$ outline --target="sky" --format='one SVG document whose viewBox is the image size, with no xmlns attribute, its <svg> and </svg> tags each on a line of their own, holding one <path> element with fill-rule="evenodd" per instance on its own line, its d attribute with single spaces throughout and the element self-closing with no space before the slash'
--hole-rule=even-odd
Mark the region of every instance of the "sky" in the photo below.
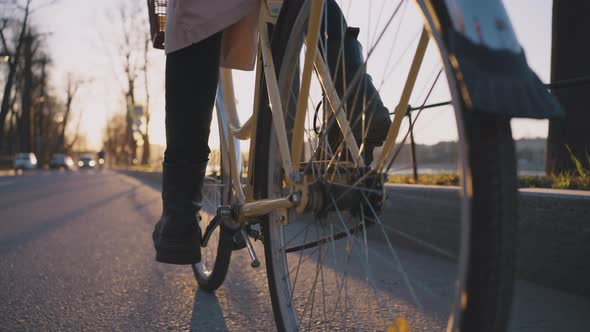
<svg viewBox="0 0 590 332">
<path fill-rule="evenodd" d="M 41 31 L 52 33 L 46 39 L 54 60 L 50 76 L 59 94 L 63 94 L 67 73 L 73 73 L 78 77 L 89 82 L 82 86 L 74 101 L 73 108 L 81 123 L 81 131 L 86 134 L 90 148 L 100 149 L 103 129 L 110 115 L 123 109 L 124 105 L 122 97 L 124 89 L 121 62 L 117 47 L 121 37 L 120 32 L 116 25 L 116 11 L 122 0 L 59 0 L 54 4 L 36 11 L 33 18 Z M 526 53 L 529 64 L 545 83 L 549 81 L 551 33 L 551 0 L 505 0 L 504 4 L 512 21 L 516 34 Z M 165 144 L 164 117 L 164 69 L 165 57 L 162 50 L 153 50 L 150 54 L 151 101 L 152 117 L 150 128 L 152 143 Z M 236 73 L 236 92 L 240 117 L 245 120 L 251 111 L 252 73 Z M 512 120 L 514 138 L 531 137 L 545 137 L 547 133 L 547 121 L 539 120 Z M 421 140 L 426 144 L 436 139 L 425 134 Z M 133 0 L 138 2 L 142 11 L 145 5 L 145 0 Z M 144 96 L 138 90 L 138 100 Z"/>
</svg>

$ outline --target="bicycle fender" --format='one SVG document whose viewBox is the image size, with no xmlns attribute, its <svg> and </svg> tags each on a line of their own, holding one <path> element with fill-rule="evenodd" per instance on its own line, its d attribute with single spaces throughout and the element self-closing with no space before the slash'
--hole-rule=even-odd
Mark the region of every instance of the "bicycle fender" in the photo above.
<svg viewBox="0 0 590 332">
<path fill-rule="evenodd" d="M 426 7 L 435 22 L 435 27 L 442 35 L 445 48 L 442 52 L 447 52 L 457 78 L 457 83 L 467 102 L 468 108 L 475 112 L 492 113 L 511 117 L 534 118 L 552 118 L 562 116 L 564 113 L 556 98 L 550 94 L 545 86 L 528 65 L 525 54 L 517 38 L 503 4 L 500 0 L 477 1 L 467 0 L 425 0 Z"/>
</svg>

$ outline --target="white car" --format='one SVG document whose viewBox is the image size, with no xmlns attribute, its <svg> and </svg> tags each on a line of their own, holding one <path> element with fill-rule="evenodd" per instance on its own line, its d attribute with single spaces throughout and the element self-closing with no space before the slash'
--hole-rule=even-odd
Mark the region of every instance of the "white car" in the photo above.
<svg viewBox="0 0 590 332">
<path fill-rule="evenodd" d="M 27 170 L 36 169 L 37 167 L 37 159 L 34 153 L 18 153 L 14 161 L 14 169 L 17 170 Z"/>
</svg>

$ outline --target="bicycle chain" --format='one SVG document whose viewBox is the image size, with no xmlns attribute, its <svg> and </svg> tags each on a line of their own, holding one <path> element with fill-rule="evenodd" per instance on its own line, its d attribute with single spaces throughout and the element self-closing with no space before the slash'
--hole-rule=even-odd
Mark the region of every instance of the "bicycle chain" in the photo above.
<svg viewBox="0 0 590 332">
<path fill-rule="evenodd" d="M 249 237 L 254 240 L 263 241 L 263 237 L 260 231 L 259 230 L 255 230 L 250 227 L 246 227 L 246 232 Z"/>
</svg>

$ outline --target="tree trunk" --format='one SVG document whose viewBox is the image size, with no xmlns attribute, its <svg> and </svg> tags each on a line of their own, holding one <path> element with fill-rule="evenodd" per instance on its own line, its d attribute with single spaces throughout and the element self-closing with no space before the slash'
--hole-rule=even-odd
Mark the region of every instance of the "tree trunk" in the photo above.
<svg viewBox="0 0 590 332">
<path fill-rule="evenodd" d="M 15 113 L 16 112 L 10 112 L 10 116 L 8 122 L 8 129 L 4 134 L 7 141 L 8 142 L 7 151 L 9 155 L 13 155 L 15 151 L 14 150 L 14 144 L 15 138 L 14 140 L 15 125 L 16 120 Z"/>
<path fill-rule="evenodd" d="M 66 149 L 65 134 L 68 122 L 70 116 L 71 106 L 73 98 L 72 89 L 72 79 L 70 75 L 68 75 L 67 89 L 66 94 L 66 99 L 65 108 L 61 124 L 60 125 L 59 138 L 58 136 L 56 147 L 55 149 L 57 152 L 64 153 Z"/>
<path fill-rule="evenodd" d="M 135 105 L 134 88 L 134 82 L 130 80 L 129 85 L 129 90 L 127 99 L 128 101 L 127 105 L 126 124 L 128 158 L 127 164 L 131 165 L 135 163 L 137 159 L 137 143 L 134 136 L 134 129 L 133 131 L 134 124 L 134 120 L 131 114 L 134 110 Z"/>
<path fill-rule="evenodd" d="M 143 135 L 142 136 L 143 142 L 142 163 L 143 165 L 147 165 L 150 163 L 151 155 L 149 137 L 149 135 L 145 134 Z"/>
<path fill-rule="evenodd" d="M 33 88 L 32 59 L 33 55 L 32 48 L 33 39 L 30 30 L 25 37 L 24 44 L 24 52 L 23 57 L 24 61 L 23 76 L 23 88 L 21 92 L 22 127 L 21 128 L 21 146 L 22 152 L 33 152 L 32 132 L 33 118 L 31 115 L 32 111 L 32 92 Z"/>
<path fill-rule="evenodd" d="M 43 55 L 39 61 L 41 68 L 41 73 L 38 84 L 39 86 L 39 91 L 38 102 L 35 111 L 35 133 L 34 131 L 35 152 L 38 160 L 39 166 L 44 166 L 50 161 L 46 147 L 46 142 L 49 138 L 44 135 L 44 125 L 45 97 L 46 75 L 46 69 L 47 59 Z"/>
<path fill-rule="evenodd" d="M 587 99 L 590 94 L 590 84 L 567 87 L 553 91 L 566 112 L 566 117 L 550 120 L 547 147 L 546 172 L 552 174 L 575 171 L 575 166 L 570 153 L 566 147 L 570 148 L 574 156 L 584 164 L 586 168 L 590 168 L 589 161 L 585 154 L 590 153 L 590 107 Z M 553 4 L 551 78 L 553 82 L 586 76 L 590 76 L 590 44 L 586 35 L 590 28 L 590 21 L 587 17 L 587 13 L 590 12 L 590 1 L 576 1 L 554 0 Z"/>
<path fill-rule="evenodd" d="M 145 165 L 149 164 L 151 157 L 151 152 L 149 135 L 150 113 L 150 100 L 149 81 L 148 72 L 149 64 L 148 66 L 149 59 L 148 54 L 150 47 L 150 39 L 148 34 L 144 42 L 144 64 L 143 68 L 144 76 L 144 86 L 145 90 L 146 100 L 144 108 L 145 128 L 146 128 L 144 133 L 142 133 L 143 145 L 142 160 L 142 164 Z"/>
</svg>

